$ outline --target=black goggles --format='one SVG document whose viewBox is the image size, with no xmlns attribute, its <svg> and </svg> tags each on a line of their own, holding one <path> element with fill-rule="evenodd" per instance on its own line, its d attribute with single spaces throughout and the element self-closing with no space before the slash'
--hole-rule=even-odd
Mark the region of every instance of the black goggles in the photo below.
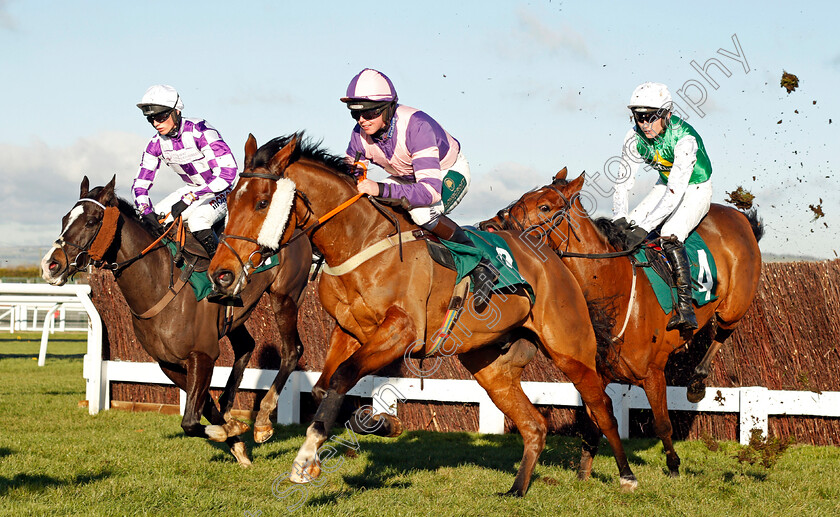
<svg viewBox="0 0 840 517">
<path fill-rule="evenodd" d="M 387 103 L 386 105 L 375 108 L 364 110 L 357 110 L 351 109 L 350 112 L 352 118 L 357 121 L 361 118 L 368 120 L 372 120 L 379 116 L 388 106 Z"/>
<path fill-rule="evenodd" d="M 174 110 L 174 108 L 158 113 L 146 116 L 147 121 L 152 124 L 157 123 L 162 123 L 168 119 L 171 115 Z"/>
<path fill-rule="evenodd" d="M 640 111 L 634 111 L 633 116 L 637 123 L 652 123 L 661 118 L 662 118 L 663 114 L 657 111 L 642 112 Z"/>
</svg>

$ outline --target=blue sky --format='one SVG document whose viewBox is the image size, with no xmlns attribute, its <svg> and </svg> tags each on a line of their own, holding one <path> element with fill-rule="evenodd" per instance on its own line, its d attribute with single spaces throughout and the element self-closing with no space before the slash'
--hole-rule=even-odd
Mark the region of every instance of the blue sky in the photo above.
<svg viewBox="0 0 840 517">
<path fill-rule="evenodd" d="M 184 116 L 205 118 L 220 131 L 241 164 L 245 139 L 250 131 L 260 142 L 303 129 L 336 153 L 343 153 L 353 123 L 339 99 L 351 77 L 364 67 L 375 67 L 391 77 L 403 103 L 425 110 L 459 140 L 472 168 L 473 186 L 453 217 L 464 225 L 490 216 L 528 189 L 545 184 L 564 165 L 573 177 L 585 170 L 604 190 L 610 187 L 604 165 L 618 153 L 630 120 L 625 106 L 635 85 L 649 80 L 667 83 L 689 121 L 701 134 L 712 161 L 716 203 L 740 185 L 753 193 L 768 230 L 760 245 L 765 252 L 835 258 L 840 249 L 835 233 L 840 226 L 839 120 L 840 45 L 835 26 L 840 9 L 832 2 L 705 2 L 693 4 L 534 1 L 530 2 L 236 2 L 69 2 L 0 0 L 0 61 L 4 123 L 0 125 L 0 246 L 47 245 L 58 235 L 60 218 L 74 203 L 83 174 L 99 185 L 116 173 L 118 192 L 126 198 L 146 141 L 154 134 L 135 106 L 149 84 L 175 85 L 185 102 Z M 179 185 L 175 174 L 164 168 L 152 192 L 156 201 Z M 800 88 L 789 95 L 778 85 L 783 69 L 800 77 Z M 640 196 L 655 179 L 655 173 L 641 171 L 636 190 Z M 694 100 L 706 96 L 697 113 L 676 93 L 681 90 Z M 599 216 L 609 213 L 611 201 L 595 192 Z M 809 205 L 821 204 L 825 216 L 815 220 Z M 706 69 L 716 89 L 691 64 L 692 60 Z"/>
</svg>

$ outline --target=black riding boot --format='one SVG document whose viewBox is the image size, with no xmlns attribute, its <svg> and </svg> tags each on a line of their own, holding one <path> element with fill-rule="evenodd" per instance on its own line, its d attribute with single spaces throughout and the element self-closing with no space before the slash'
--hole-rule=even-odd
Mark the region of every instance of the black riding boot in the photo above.
<svg viewBox="0 0 840 517">
<path fill-rule="evenodd" d="M 483 312 L 489 299 L 489 295 L 499 277 L 499 273 L 486 258 L 482 258 L 478 265 L 474 268 L 470 275 L 475 287 L 473 296 L 475 309 L 479 313 Z M 432 228 L 424 224 L 423 228 L 430 231 L 439 238 L 460 244 L 476 247 L 466 234 L 463 229 L 445 215 L 440 215 Z"/>
<path fill-rule="evenodd" d="M 208 257 L 212 259 L 217 248 L 218 242 L 218 238 L 212 229 L 203 229 L 192 233 L 208 254 Z"/>
<path fill-rule="evenodd" d="M 665 330 L 671 330 L 678 328 L 685 330 L 692 330 L 697 329 L 698 325 L 692 303 L 692 284 L 690 272 L 690 267 L 684 244 L 675 238 L 670 241 L 664 241 L 663 248 L 671 264 L 677 289 L 678 297 L 677 312 L 670 318 Z"/>
</svg>

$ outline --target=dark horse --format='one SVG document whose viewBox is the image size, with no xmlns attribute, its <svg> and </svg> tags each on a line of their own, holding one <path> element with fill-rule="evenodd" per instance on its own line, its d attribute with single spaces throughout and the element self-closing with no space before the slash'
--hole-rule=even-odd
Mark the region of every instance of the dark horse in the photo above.
<svg viewBox="0 0 840 517">
<path fill-rule="evenodd" d="M 300 357 L 296 328 L 297 300 L 306 284 L 311 260 L 311 246 L 304 238 L 284 249 L 280 256 L 281 265 L 251 276 L 251 282 L 241 295 L 243 306 L 234 309 L 230 324 L 226 325 L 225 307 L 205 300 L 198 302 L 190 287 L 184 288 L 156 315 L 147 317 L 143 314 L 165 297 L 170 288 L 171 272 L 180 273 L 173 265 L 173 257 L 165 246 L 159 245 L 146 254 L 141 253 L 155 241 L 151 231 L 137 216 L 133 207 L 114 193 L 115 177 L 107 185 L 90 190 L 87 176 L 81 183 L 80 199 L 62 220 L 62 231 L 53 248 L 42 260 L 42 276 L 51 285 L 63 285 L 71 274 L 84 270 L 89 262 L 114 270 L 117 283 L 133 315 L 133 328 L 138 341 L 175 385 L 187 393 L 187 401 L 181 425 L 187 435 L 205 437 L 218 442 L 226 441 L 241 466 L 250 464 L 244 444 L 238 436 L 248 430 L 247 425 L 230 417 L 230 408 L 256 342 L 243 325 L 264 292 L 269 294 L 271 307 L 281 332 L 278 345 L 281 365 L 274 383 L 262 401 L 255 425 L 255 441 L 264 442 L 273 432 L 269 414 L 276 408 L 278 394 Z M 231 373 L 217 407 L 208 392 L 214 364 L 220 353 L 219 342 L 226 326 L 235 358 Z M 206 427 L 200 423 L 202 413 L 212 425 Z"/>
<path fill-rule="evenodd" d="M 633 384 L 644 388 L 653 413 L 656 433 L 663 443 L 671 476 L 678 476 L 680 460 L 672 444 L 672 428 L 668 414 L 664 370 L 670 354 L 688 342 L 694 334 L 665 330 L 669 317 L 661 308 L 645 275 L 637 272 L 628 257 L 604 257 L 599 255 L 621 252 L 610 241 L 607 235 L 612 225 L 608 220 L 592 221 L 581 203 L 580 191 L 584 183 L 584 175 L 567 182 L 565 167 L 554 178 L 551 184 L 526 194 L 495 217 L 480 224 L 483 229 L 517 229 L 525 231 L 531 243 L 543 243 L 546 236 L 549 246 L 560 255 L 584 290 L 587 299 L 612 299 L 618 309 L 613 334 L 621 338 L 617 353 L 607 357 L 605 367 L 600 368 L 605 384 L 612 380 Z M 717 299 L 696 309 L 698 324 L 713 336 L 713 342 L 689 382 L 688 399 L 697 403 L 705 395 L 705 381 L 713 358 L 747 311 L 757 290 L 761 267 L 761 257 L 757 242 L 763 231 L 754 212 L 747 215 L 732 208 L 713 203 L 709 212 L 696 230 L 704 240 L 712 253 L 717 267 Z M 568 254 L 595 255 L 588 257 L 573 257 Z"/>
<path fill-rule="evenodd" d="M 279 198 L 284 200 L 287 216 L 280 222 L 280 243 L 289 242 L 295 228 L 301 228 L 323 254 L 327 265 L 333 270 L 391 236 L 397 226 L 405 242 L 381 249 L 351 270 L 322 276 L 318 289 L 323 307 L 337 320 L 318 387 L 324 390 L 317 412 L 294 463 L 290 481 L 301 483 L 310 482 L 320 474 L 319 448 L 326 442 L 344 396 L 362 377 L 406 356 L 442 355 L 427 338 L 442 326 L 457 274 L 433 262 L 424 244 L 405 237 L 418 228 L 401 212 L 382 207 L 381 213 L 371 200 L 362 198 L 324 223 L 324 214 L 357 195 L 355 183 L 342 159 L 299 140 L 295 135 L 270 141 L 259 149 L 252 135 L 246 143 L 244 175 L 229 196 L 229 216 L 224 234 L 241 237 L 215 255 L 207 273 L 222 293 L 233 294 L 241 283 L 241 257 L 260 250 L 254 239 Z M 596 340 L 585 299 L 573 276 L 554 254 L 544 262 L 533 255 L 513 232 L 500 232 L 511 249 L 522 275 L 536 291 L 534 305 L 524 292 L 491 295 L 488 310 L 477 315 L 470 295 L 450 339 L 456 343 L 458 356 L 499 409 L 514 422 L 524 441 L 524 454 L 510 494 L 524 496 L 547 434 L 547 423 L 520 388 L 521 371 L 540 347 L 577 387 L 590 415 L 609 440 L 619 468 L 621 488 L 634 489 L 637 485 L 620 441 L 610 402 L 596 370 Z"/>
</svg>

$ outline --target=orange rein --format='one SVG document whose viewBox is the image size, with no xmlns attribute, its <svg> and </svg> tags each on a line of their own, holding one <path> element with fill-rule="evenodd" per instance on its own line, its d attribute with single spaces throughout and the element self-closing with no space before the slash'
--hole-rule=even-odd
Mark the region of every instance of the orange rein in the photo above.
<svg viewBox="0 0 840 517">
<path fill-rule="evenodd" d="M 357 193 L 357 194 L 327 213 L 320 217 L 312 227 L 320 225 L 350 206 L 363 196 L 366 194 L 362 193 Z M 353 167 L 361 167 L 362 173 L 357 180 L 357 184 L 362 180 L 366 179 L 367 171 L 367 166 L 361 162 L 357 160 L 353 163 Z"/>
<path fill-rule="evenodd" d="M 183 226 L 183 217 L 179 216 L 177 220 L 173 221 L 169 227 L 156 239 L 146 248 L 140 252 L 139 257 L 143 256 L 156 246 L 174 227 L 176 222 L 178 223 L 178 228 L 176 238 L 178 240 L 180 247 L 183 247 L 185 240 L 185 232 Z"/>
</svg>

